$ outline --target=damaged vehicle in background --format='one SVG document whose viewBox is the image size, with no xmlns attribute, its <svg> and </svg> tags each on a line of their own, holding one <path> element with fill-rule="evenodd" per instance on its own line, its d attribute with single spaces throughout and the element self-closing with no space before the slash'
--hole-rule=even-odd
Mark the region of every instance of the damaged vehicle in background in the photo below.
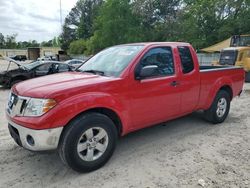
<svg viewBox="0 0 250 188">
<path fill-rule="evenodd" d="M 16 55 L 8 57 L 10 58 L 17 61 L 26 61 L 27 59 L 26 55 Z"/>
<path fill-rule="evenodd" d="M 12 59 L 8 58 L 4 58 L 10 62 L 6 71 L 0 72 L 0 85 L 5 86 L 3 87 L 9 88 L 13 86 L 15 84 L 25 80 L 37 77 L 53 74 L 63 72 L 73 71 L 71 70 L 75 69 L 66 64 L 55 61 L 43 61 L 45 62 L 38 61 L 28 64 L 21 64 Z M 15 69 L 10 70 L 10 64 L 14 62 L 17 66 L 17 68 Z"/>
</svg>

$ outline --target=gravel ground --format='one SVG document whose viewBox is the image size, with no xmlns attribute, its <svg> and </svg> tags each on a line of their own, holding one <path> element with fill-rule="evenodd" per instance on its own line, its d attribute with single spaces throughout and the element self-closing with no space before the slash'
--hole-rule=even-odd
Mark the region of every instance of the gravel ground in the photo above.
<svg viewBox="0 0 250 188">
<path fill-rule="evenodd" d="M 109 162 L 102 168 L 94 172 L 85 174 L 79 174 L 64 166 L 56 153 L 34 153 L 23 149 L 16 145 L 10 136 L 7 129 L 7 123 L 4 110 L 9 90 L 0 89 L 0 187 L 72 187 L 128 187 L 132 188 L 137 187 L 143 188 L 160 187 L 201 187 L 204 182 L 204 187 L 250 187 L 250 117 L 249 113 L 250 103 L 250 84 L 245 84 L 245 90 L 241 97 L 233 100 L 229 116 L 224 123 L 217 125 L 213 125 L 206 122 L 201 118 L 201 114 L 197 113 L 166 123 L 164 127 L 162 125 L 149 128 L 130 134 L 121 139 L 113 156 Z"/>
</svg>

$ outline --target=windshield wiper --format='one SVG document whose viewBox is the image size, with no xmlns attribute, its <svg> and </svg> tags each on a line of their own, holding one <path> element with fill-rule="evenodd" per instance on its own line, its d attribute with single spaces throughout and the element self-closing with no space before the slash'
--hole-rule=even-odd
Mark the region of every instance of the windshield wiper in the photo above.
<svg viewBox="0 0 250 188">
<path fill-rule="evenodd" d="M 105 76 L 105 73 L 103 71 L 95 70 L 85 70 L 80 72 L 84 72 L 96 74 L 103 76 Z"/>
</svg>

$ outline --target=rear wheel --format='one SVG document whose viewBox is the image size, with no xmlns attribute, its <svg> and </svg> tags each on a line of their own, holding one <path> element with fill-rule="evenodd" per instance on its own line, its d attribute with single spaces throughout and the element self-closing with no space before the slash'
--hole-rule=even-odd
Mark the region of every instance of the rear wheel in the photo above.
<svg viewBox="0 0 250 188">
<path fill-rule="evenodd" d="M 63 162 L 65 163 L 74 170 L 80 172 L 87 172 L 95 170 L 101 167 L 109 160 L 112 155 L 116 145 L 117 139 L 117 130 L 114 124 L 111 119 L 106 116 L 102 114 L 96 113 L 90 113 L 81 116 L 76 119 L 67 127 L 62 136 L 59 146 L 59 154 Z"/>
<path fill-rule="evenodd" d="M 230 103 L 231 101 L 229 93 L 223 90 L 220 90 L 217 94 L 212 104 L 209 109 L 205 111 L 205 119 L 210 122 L 215 123 L 213 124 L 221 123 L 225 120 L 228 115 L 230 108 Z"/>
</svg>

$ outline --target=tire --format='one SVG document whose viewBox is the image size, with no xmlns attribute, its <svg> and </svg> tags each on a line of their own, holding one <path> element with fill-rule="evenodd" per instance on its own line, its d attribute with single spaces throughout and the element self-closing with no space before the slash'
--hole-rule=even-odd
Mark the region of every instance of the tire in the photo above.
<svg viewBox="0 0 250 188">
<path fill-rule="evenodd" d="M 24 80 L 14 80 L 10 83 L 10 87 L 12 87 L 16 84 L 23 81 Z"/>
<path fill-rule="evenodd" d="M 220 90 L 217 94 L 212 104 L 209 109 L 205 111 L 204 116 L 206 120 L 210 122 L 215 124 L 225 122 L 223 121 L 227 118 L 230 108 L 230 104 L 231 100 L 230 96 L 228 92 L 224 90 Z M 226 105 L 223 105 L 224 104 Z"/>
<path fill-rule="evenodd" d="M 58 149 L 59 155 L 63 162 L 67 165 L 74 170 L 78 172 L 88 172 L 93 171 L 98 169 L 108 162 L 114 151 L 116 146 L 118 135 L 116 127 L 111 119 L 104 115 L 99 113 L 88 113 L 78 117 L 69 124 L 64 131 L 60 141 Z"/>
<path fill-rule="evenodd" d="M 245 72 L 245 82 L 250 82 L 250 70 L 249 72 Z"/>
</svg>

